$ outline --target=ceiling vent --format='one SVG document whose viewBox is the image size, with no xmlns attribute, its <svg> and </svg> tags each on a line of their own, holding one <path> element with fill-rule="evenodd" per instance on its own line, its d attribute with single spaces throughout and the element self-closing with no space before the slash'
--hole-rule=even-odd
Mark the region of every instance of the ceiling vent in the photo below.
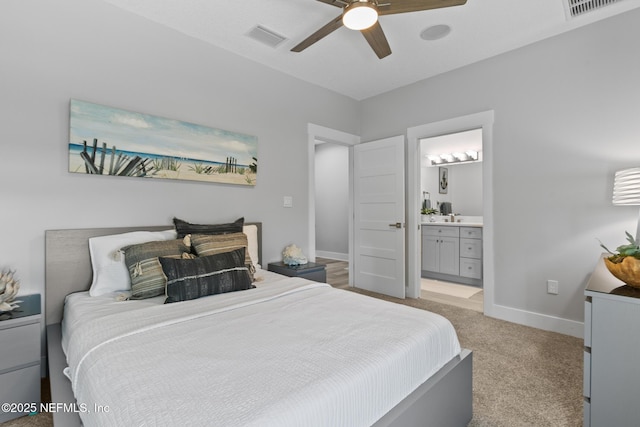
<svg viewBox="0 0 640 427">
<path fill-rule="evenodd" d="M 579 16 L 615 3 L 622 1 L 623 0 L 563 0 L 565 5 L 565 9 L 567 20 L 571 20 L 571 19 Z"/>
<path fill-rule="evenodd" d="M 262 26 L 258 25 L 246 34 L 251 38 L 269 46 L 275 48 L 281 43 L 286 40 L 286 38 Z"/>
</svg>

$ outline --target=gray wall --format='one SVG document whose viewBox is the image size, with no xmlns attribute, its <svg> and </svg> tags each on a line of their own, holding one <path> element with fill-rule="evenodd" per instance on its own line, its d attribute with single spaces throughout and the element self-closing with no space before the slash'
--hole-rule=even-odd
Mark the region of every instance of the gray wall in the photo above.
<svg viewBox="0 0 640 427">
<path fill-rule="evenodd" d="M 44 230 L 49 229 L 152 224 L 170 224 L 173 216 L 198 223 L 233 220 L 240 216 L 264 223 L 264 261 L 280 260 L 283 247 L 293 241 L 305 248 L 308 244 L 307 163 L 307 126 L 308 122 L 359 134 L 359 104 L 351 99 L 303 82 L 201 42 L 97 0 L 66 0 L 54 2 L 43 0 L 8 0 L 0 2 L 0 121 L 0 175 L 1 215 L 0 266 L 15 268 L 22 281 L 22 294 L 44 291 Z M 259 144 L 259 168 L 256 187 L 177 181 L 68 174 L 69 100 L 73 98 L 258 136 Z M 294 197 L 294 208 L 282 208 L 284 195 Z"/>
<path fill-rule="evenodd" d="M 614 171 L 640 165 L 640 96 L 639 71 L 640 9 L 601 22 L 366 100 L 362 102 L 362 141 L 404 133 L 410 127 L 487 110 L 495 110 L 493 141 L 493 198 L 495 255 L 495 303 L 514 308 L 579 321 L 583 319 L 583 289 L 601 251 L 596 237 L 613 246 L 624 243 L 624 230 L 634 231 L 638 215 L 637 207 L 613 207 L 610 201 Z M 546 279 L 559 280 L 560 294 L 556 296 L 546 294 Z"/>
<path fill-rule="evenodd" d="M 332 256 L 342 260 L 348 260 L 348 247 L 349 181 L 349 147 L 331 143 L 316 144 L 315 155 L 315 200 L 316 222 L 316 249 L 319 256 Z"/>
<path fill-rule="evenodd" d="M 0 154 L 0 193 L 2 197 L 0 265 L 17 268 L 25 292 L 42 292 L 44 276 L 43 230 L 56 228 L 159 224 L 169 224 L 173 215 L 196 222 L 232 220 L 241 215 L 265 223 L 265 261 L 279 259 L 282 248 L 291 242 L 307 247 L 307 123 L 312 123 L 363 136 L 363 141 L 406 133 L 406 128 L 486 110 L 495 110 L 493 153 L 496 295 L 497 304 L 582 321 L 582 289 L 600 251 L 596 237 L 613 247 L 624 242 L 623 230 L 633 230 L 639 211 L 633 207 L 613 207 L 610 202 L 614 171 L 640 164 L 640 97 L 638 48 L 640 13 L 638 9 L 542 42 L 360 102 L 302 82 L 110 6 L 98 0 L 6 0 L 0 3 Z M 259 174 L 256 188 L 199 183 L 88 176 L 67 173 L 68 105 L 70 97 L 254 135 L 259 137 Z M 546 279 L 560 280 L 560 296 L 546 295 Z M 282 208 L 283 195 L 294 197 L 294 209 Z"/>
</svg>

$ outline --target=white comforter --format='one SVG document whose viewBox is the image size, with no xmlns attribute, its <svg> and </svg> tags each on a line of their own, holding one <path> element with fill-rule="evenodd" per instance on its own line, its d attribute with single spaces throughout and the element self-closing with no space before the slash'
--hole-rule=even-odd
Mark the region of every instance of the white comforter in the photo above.
<svg viewBox="0 0 640 427">
<path fill-rule="evenodd" d="M 80 414 L 85 426 L 318 426 L 367 426 L 372 424 L 461 351 L 451 322 L 436 314 L 363 296 L 302 279 L 283 278 L 251 290 L 213 296 L 181 303 L 167 304 L 147 303 L 136 309 L 107 314 L 94 309 L 88 321 L 75 320 L 66 325 L 65 338 L 69 374 L 77 401 L 87 412 Z"/>
</svg>

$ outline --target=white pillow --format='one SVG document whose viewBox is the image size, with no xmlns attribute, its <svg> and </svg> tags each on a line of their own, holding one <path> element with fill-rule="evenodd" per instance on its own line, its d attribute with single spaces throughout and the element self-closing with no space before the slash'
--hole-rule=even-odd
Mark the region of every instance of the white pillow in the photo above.
<svg viewBox="0 0 640 427">
<path fill-rule="evenodd" d="M 140 231 L 106 236 L 94 237 L 89 239 L 89 245 L 90 255 L 93 273 L 93 279 L 89 292 L 90 296 L 98 296 L 117 291 L 126 291 L 131 290 L 130 276 L 124 261 L 124 255 L 120 253 L 120 249 L 128 245 L 143 243 L 153 241 L 172 240 L 177 238 L 177 234 L 174 229 L 157 232 Z"/>
<path fill-rule="evenodd" d="M 260 269 L 259 258 L 257 231 L 257 225 L 243 225 L 243 233 L 247 236 L 248 244 L 248 249 L 250 257 L 254 266 L 256 270 Z"/>
</svg>

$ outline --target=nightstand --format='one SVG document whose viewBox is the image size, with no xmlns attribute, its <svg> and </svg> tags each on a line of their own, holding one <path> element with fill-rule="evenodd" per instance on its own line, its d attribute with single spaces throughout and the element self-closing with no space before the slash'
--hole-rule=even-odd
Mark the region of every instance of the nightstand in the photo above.
<svg viewBox="0 0 640 427">
<path fill-rule="evenodd" d="M 282 262 L 268 263 L 268 270 L 280 274 L 291 277 L 302 277 L 314 281 L 326 283 L 326 272 L 325 265 L 311 262 L 300 265 L 287 265 Z"/>
<path fill-rule="evenodd" d="M 0 411 L 0 423 L 25 415 L 28 415 L 30 411 L 24 412 L 18 412 L 14 409 L 21 409 L 25 406 L 34 405 L 39 410 L 41 395 L 40 389 L 41 371 L 40 361 L 41 355 L 41 308 L 40 295 L 36 294 L 18 297 L 20 307 L 10 312 L 0 313 L 0 404 L 19 404 L 9 412 Z"/>
</svg>

